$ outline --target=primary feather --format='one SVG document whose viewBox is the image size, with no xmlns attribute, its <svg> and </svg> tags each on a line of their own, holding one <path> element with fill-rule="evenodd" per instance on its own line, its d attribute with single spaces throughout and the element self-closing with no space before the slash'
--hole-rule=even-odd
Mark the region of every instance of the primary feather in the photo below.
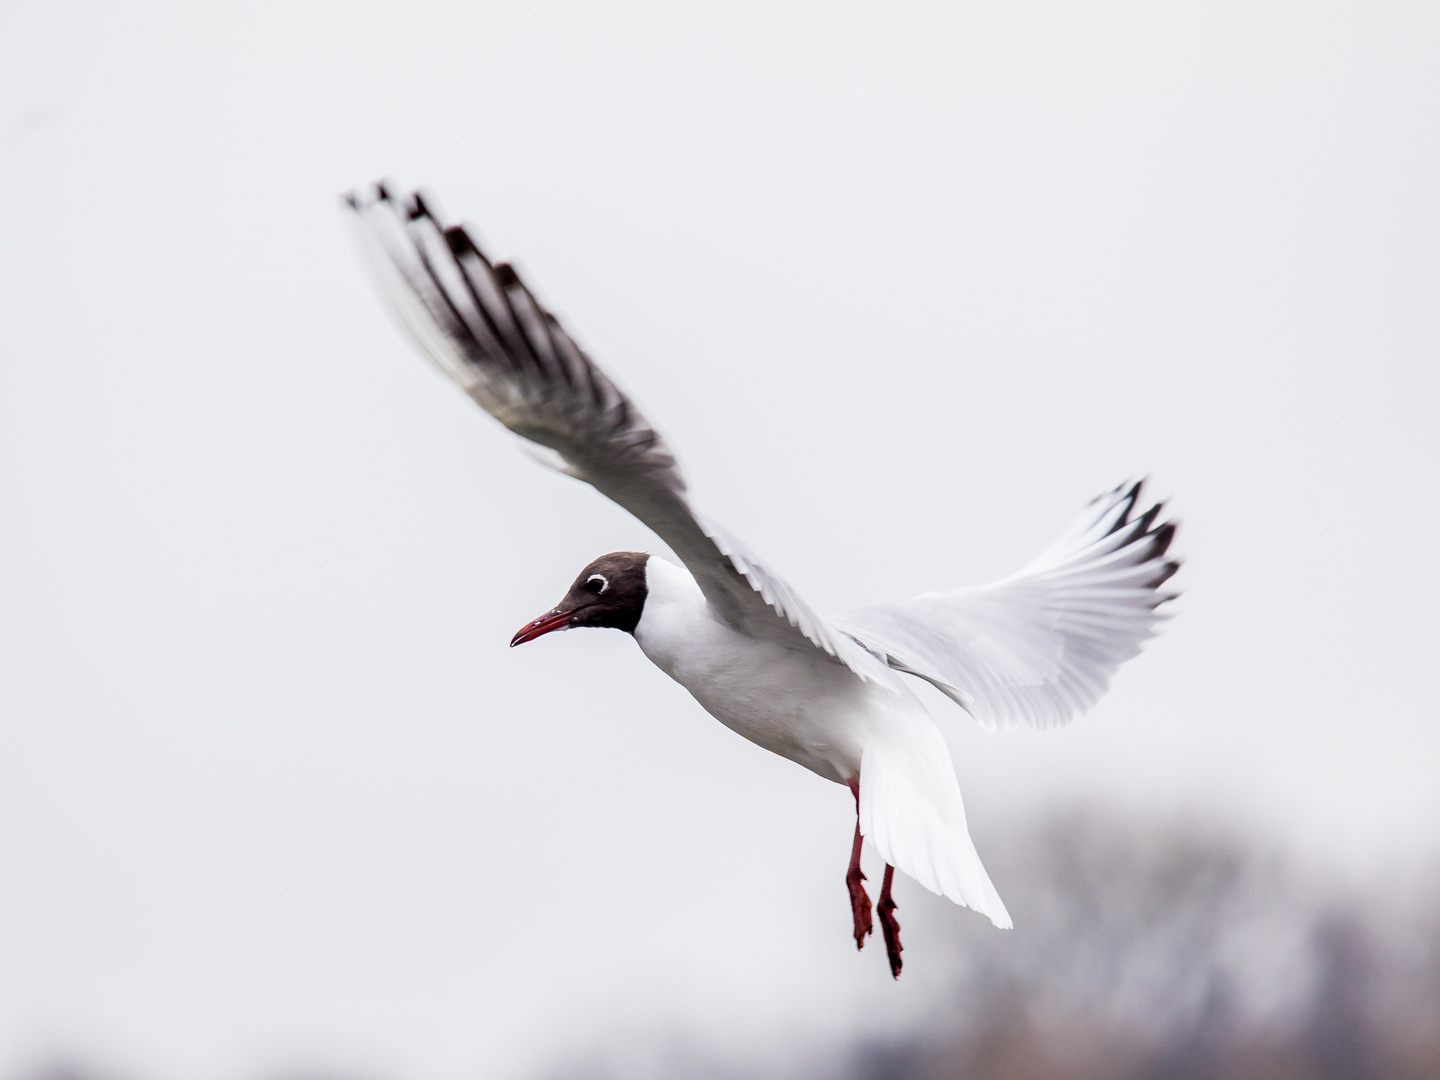
<svg viewBox="0 0 1440 1080">
<path fill-rule="evenodd" d="M 1162 588 L 1180 565 L 1166 556 L 1177 526 L 1160 520 L 1163 504 L 1155 504 L 1139 513 L 1144 481 L 1135 481 L 1098 497 L 1049 550 L 1013 576 L 989 585 L 923 594 L 900 604 L 870 606 L 831 619 L 895 669 L 935 684 L 989 730 L 1025 725 L 1044 728 L 1062 725 L 1092 706 L 1103 695 L 1120 664 L 1136 655 L 1164 617 L 1158 608 L 1176 595 Z"/>
</svg>

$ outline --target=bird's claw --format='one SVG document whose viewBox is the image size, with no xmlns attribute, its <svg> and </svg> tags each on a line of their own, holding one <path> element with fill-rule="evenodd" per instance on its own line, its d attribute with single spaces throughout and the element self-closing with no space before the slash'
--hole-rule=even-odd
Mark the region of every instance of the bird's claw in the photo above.
<svg viewBox="0 0 1440 1080">
<path fill-rule="evenodd" d="M 889 962 L 893 977 L 898 980 L 903 966 L 901 954 L 903 947 L 900 941 L 900 927 L 895 915 L 896 904 L 887 893 L 879 902 L 877 911 Z"/>
<path fill-rule="evenodd" d="M 846 880 L 851 902 L 854 925 L 854 936 L 858 950 L 863 949 L 865 937 L 873 933 L 873 926 L 871 902 L 862 883 L 866 879 L 864 874 L 857 870 L 847 874 Z"/>
</svg>

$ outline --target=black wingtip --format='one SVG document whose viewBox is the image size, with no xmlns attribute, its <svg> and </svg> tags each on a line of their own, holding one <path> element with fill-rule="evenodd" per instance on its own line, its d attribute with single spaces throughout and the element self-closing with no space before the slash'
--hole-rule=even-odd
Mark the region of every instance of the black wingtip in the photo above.
<svg viewBox="0 0 1440 1080">
<path fill-rule="evenodd" d="M 352 211 L 360 212 L 360 201 L 354 190 L 346 192 L 340 196 L 342 203 Z"/>
<path fill-rule="evenodd" d="M 495 279 L 500 286 L 507 289 L 520 286 L 519 275 L 509 262 L 501 262 L 494 265 Z"/>
<path fill-rule="evenodd" d="M 422 190 L 417 190 L 411 193 L 409 203 L 406 209 L 408 220 L 413 221 L 423 218 L 433 221 L 437 220 Z"/>
<path fill-rule="evenodd" d="M 1181 563 L 1177 560 L 1170 560 L 1161 565 L 1157 574 L 1148 584 L 1150 588 L 1157 589 L 1172 577 L 1179 570 Z M 1175 597 L 1174 596 L 1164 596 L 1158 601 L 1162 603 Z"/>
<path fill-rule="evenodd" d="M 1152 548 L 1148 557 L 1154 559 L 1163 556 L 1168 550 L 1174 538 L 1176 531 L 1176 523 L 1172 521 L 1166 523 L 1152 533 Z"/>
<path fill-rule="evenodd" d="M 1153 524 L 1165 506 L 1165 502 L 1162 500 L 1153 505 L 1137 520 L 1139 533 L 1142 534 L 1149 532 Z"/>
<path fill-rule="evenodd" d="M 1131 523 L 1131 515 L 1137 502 L 1145 480 L 1141 479 L 1134 482 L 1127 491 L 1116 500 L 1116 505 L 1123 504 L 1120 514 L 1112 524 L 1106 535 L 1112 535 Z M 1123 484 L 1114 489 L 1118 492 L 1125 486 Z"/>
<path fill-rule="evenodd" d="M 390 183 L 387 179 L 383 178 L 375 182 L 375 188 L 377 197 L 380 201 L 389 202 L 396 202 Z"/>
<path fill-rule="evenodd" d="M 464 227 L 459 225 L 453 225 L 444 228 L 441 232 L 452 254 L 458 257 L 466 254 L 478 252 L 478 248 Z"/>
</svg>

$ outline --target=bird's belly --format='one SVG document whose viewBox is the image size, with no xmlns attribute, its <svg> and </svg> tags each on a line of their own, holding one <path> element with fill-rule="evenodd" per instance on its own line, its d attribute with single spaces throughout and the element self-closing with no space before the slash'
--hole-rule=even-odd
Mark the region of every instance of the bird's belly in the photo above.
<svg viewBox="0 0 1440 1080">
<path fill-rule="evenodd" d="M 648 658 L 688 690 L 709 713 L 743 737 L 838 783 L 858 776 L 866 722 L 867 686 L 845 667 L 816 652 L 795 650 L 776 643 L 751 639 L 715 623 L 683 638 L 644 632 L 641 626 L 634 635 Z"/>
</svg>

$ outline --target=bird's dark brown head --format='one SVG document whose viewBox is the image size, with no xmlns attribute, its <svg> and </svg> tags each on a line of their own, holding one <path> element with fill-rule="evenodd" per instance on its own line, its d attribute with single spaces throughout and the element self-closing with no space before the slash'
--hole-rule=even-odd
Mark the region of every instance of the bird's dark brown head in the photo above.
<svg viewBox="0 0 1440 1080">
<path fill-rule="evenodd" d="M 633 633 L 640 619 L 647 594 L 646 565 L 649 555 L 641 552 L 615 552 L 597 558 L 583 569 L 566 595 L 554 608 L 522 627 L 510 642 L 512 647 L 553 631 L 579 627 L 610 627 Z"/>
</svg>

